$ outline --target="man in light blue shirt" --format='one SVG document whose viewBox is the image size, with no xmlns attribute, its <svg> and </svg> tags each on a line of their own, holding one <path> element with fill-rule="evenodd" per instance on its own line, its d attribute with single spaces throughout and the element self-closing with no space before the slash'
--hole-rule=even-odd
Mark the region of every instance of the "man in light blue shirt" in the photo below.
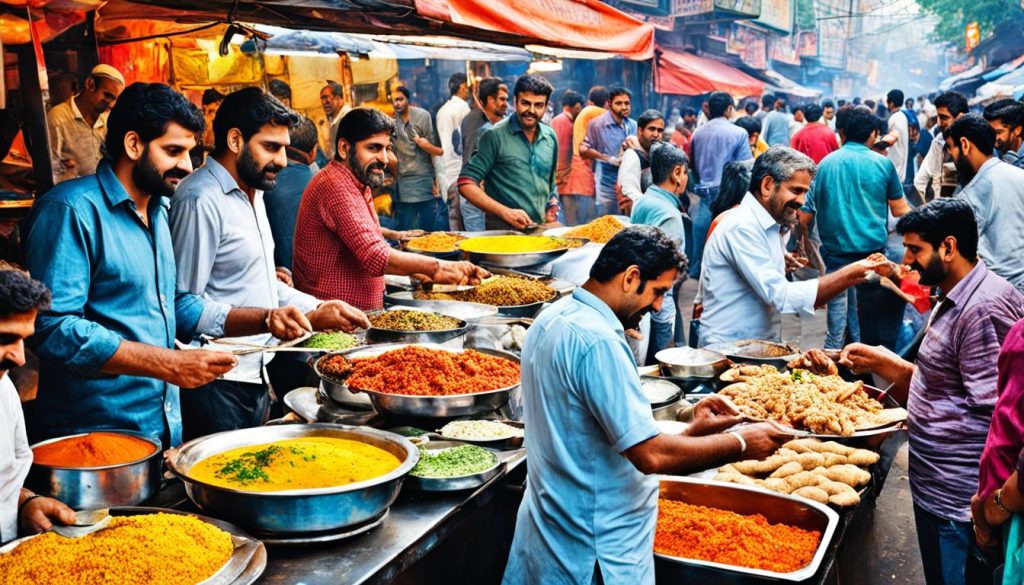
<svg viewBox="0 0 1024 585">
<path fill-rule="evenodd" d="M 630 221 L 636 225 L 646 225 L 656 227 L 683 249 L 685 235 L 680 207 L 680 196 L 685 193 L 688 177 L 688 161 L 684 152 L 670 144 L 661 144 L 654 147 L 651 155 L 651 179 L 653 183 L 637 201 L 632 211 Z M 652 328 L 647 361 L 651 363 L 657 352 L 670 346 L 674 338 L 673 331 L 676 319 L 676 307 L 673 289 L 666 293 L 661 308 L 652 315 Z"/>
<path fill-rule="evenodd" d="M 780 331 L 772 323 L 776 313 L 814 314 L 814 309 L 851 286 L 864 282 L 870 270 L 887 265 L 887 260 L 856 262 L 815 280 L 790 282 L 786 278 L 786 262 L 781 233 L 782 224 L 795 225 L 817 169 L 811 158 L 788 147 L 780 146 L 771 148 L 756 159 L 752 173 L 750 190 L 735 210 L 724 216 L 707 243 L 701 280 L 704 297 L 700 343 L 704 345 L 748 339 L 780 340 Z"/>
<path fill-rule="evenodd" d="M 774 109 L 765 116 L 762 121 L 762 128 L 761 137 L 770 147 L 778 145 L 789 146 L 790 142 L 790 116 L 785 113 L 786 103 L 782 98 L 777 98 L 774 103 Z"/>
<path fill-rule="evenodd" d="M 655 228 L 635 226 L 621 231 L 606 245 L 592 267 L 588 282 L 541 313 L 527 334 L 522 357 L 522 384 L 527 441 L 530 446 L 527 487 L 517 518 L 516 531 L 503 581 L 505 585 L 620 583 L 641 585 L 654 584 L 653 545 L 657 506 L 657 481 L 650 473 L 683 473 L 740 458 L 759 458 L 773 451 L 784 437 L 766 422 L 717 435 L 740 420 L 731 404 L 716 395 L 696 405 L 694 422 L 685 435 L 660 434 L 641 388 L 635 362 L 624 339 L 624 327 L 633 328 L 645 313 L 657 309 L 685 263 L 677 244 Z"/>
<path fill-rule="evenodd" d="M 621 158 L 627 147 L 626 140 L 637 135 L 637 122 L 629 117 L 631 112 L 631 93 L 625 87 L 611 87 L 609 91 L 609 111 L 591 121 L 579 150 L 582 158 L 595 161 L 595 191 L 597 216 L 619 214 L 616 194 L 616 186 Z"/>
</svg>

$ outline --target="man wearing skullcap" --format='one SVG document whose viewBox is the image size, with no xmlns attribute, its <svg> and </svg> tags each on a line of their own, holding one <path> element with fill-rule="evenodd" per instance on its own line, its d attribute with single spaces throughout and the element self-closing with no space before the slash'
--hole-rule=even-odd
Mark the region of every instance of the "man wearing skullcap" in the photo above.
<svg viewBox="0 0 1024 585">
<path fill-rule="evenodd" d="M 92 69 L 80 93 L 48 110 L 49 138 L 54 179 L 55 183 L 78 177 L 94 174 L 102 155 L 100 148 L 105 139 L 107 114 L 116 101 L 124 87 L 125 81 L 121 73 L 110 65 L 100 64 Z"/>
</svg>

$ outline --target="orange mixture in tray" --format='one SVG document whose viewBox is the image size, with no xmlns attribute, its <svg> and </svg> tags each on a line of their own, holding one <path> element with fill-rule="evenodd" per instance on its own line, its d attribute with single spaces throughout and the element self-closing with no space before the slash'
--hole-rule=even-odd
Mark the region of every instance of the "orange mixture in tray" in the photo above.
<svg viewBox="0 0 1024 585">
<path fill-rule="evenodd" d="M 513 361 L 471 350 L 457 353 L 415 346 L 411 346 L 383 353 L 375 358 L 351 359 L 352 372 L 346 383 L 352 388 L 407 395 L 436 396 L 481 393 L 515 385 L 520 382 L 520 365 Z"/>
<path fill-rule="evenodd" d="M 783 573 L 799 570 L 811 562 L 821 540 L 821 534 L 782 524 L 771 524 L 761 515 L 744 516 L 733 512 L 693 505 L 674 500 L 660 499 L 654 548 L 657 553 L 686 558 Z"/>
<path fill-rule="evenodd" d="M 140 460 L 156 451 L 156 447 L 148 441 L 129 435 L 111 432 L 94 432 L 83 435 L 69 438 L 38 446 L 33 451 L 34 463 L 42 465 L 73 468 L 86 467 L 96 467 L 128 463 Z"/>
</svg>

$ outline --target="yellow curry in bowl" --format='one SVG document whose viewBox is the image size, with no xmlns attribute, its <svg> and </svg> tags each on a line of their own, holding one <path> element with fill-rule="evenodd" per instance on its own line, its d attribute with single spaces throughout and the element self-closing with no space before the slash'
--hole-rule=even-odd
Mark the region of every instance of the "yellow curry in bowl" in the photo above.
<svg viewBox="0 0 1024 585">
<path fill-rule="evenodd" d="M 311 436 L 236 448 L 202 459 L 189 469 L 188 474 L 194 480 L 220 487 L 256 492 L 267 492 L 334 487 L 360 482 L 382 476 L 399 467 L 402 462 L 394 455 L 383 449 L 361 442 L 342 438 Z"/>
</svg>

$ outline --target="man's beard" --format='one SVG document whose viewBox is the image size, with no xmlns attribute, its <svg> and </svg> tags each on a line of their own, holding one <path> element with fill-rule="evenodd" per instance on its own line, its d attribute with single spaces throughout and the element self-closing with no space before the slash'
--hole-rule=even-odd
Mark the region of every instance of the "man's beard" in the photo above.
<svg viewBox="0 0 1024 585">
<path fill-rule="evenodd" d="M 185 178 L 190 173 L 175 166 L 161 174 L 150 158 L 150 152 L 147 144 L 140 159 L 132 169 L 132 179 L 144 193 L 164 197 L 172 197 L 177 185 L 170 180 Z"/>
<path fill-rule="evenodd" d="M 919 282 L 923 285 L 930 286 L 935 286 L 941 283 L 946 278 L 946 274 L 943 263 L 936 253 L 932 255 L 927 267 L 922 267 L 919 263 L 915 262 L 911 264 L 911 269 L 915 270 L 921 274 Z"/>
<path fill-rule="evenodd" d="M 374 173 L 373 171 L 377 170 L 386 171 L 386 165 L 378 161 L 373 162 L 362 169 L 358 167 L 355 157 L 350 157 L 348 163 L 350 168 L 353 172 L 360 183 L 372 188 L 379 188 L 383 186 L 385 173 Z"/>
<path fill-rule="evenodd" d="M 238 161 L 238 169 L 239 177 L 248 185 L 256 189 L 265 191 L 272 190 L 276 185 L 276 174 L 274 178 L 267 177 L 268 173 L 277 173 L 283 168 L 272 162 L 259 169 L 259 164 L 252 155 L 250 149 L 247 144 L 243 148 Z"/>
<path fill-rule="evenodd" d="M 953 160 L 958 174 L 958 180 L 961 186 L 965 186 L 971 182 L 975 176 L 976 172 L 967 159 L 962 153 Z"/>
</svg>

